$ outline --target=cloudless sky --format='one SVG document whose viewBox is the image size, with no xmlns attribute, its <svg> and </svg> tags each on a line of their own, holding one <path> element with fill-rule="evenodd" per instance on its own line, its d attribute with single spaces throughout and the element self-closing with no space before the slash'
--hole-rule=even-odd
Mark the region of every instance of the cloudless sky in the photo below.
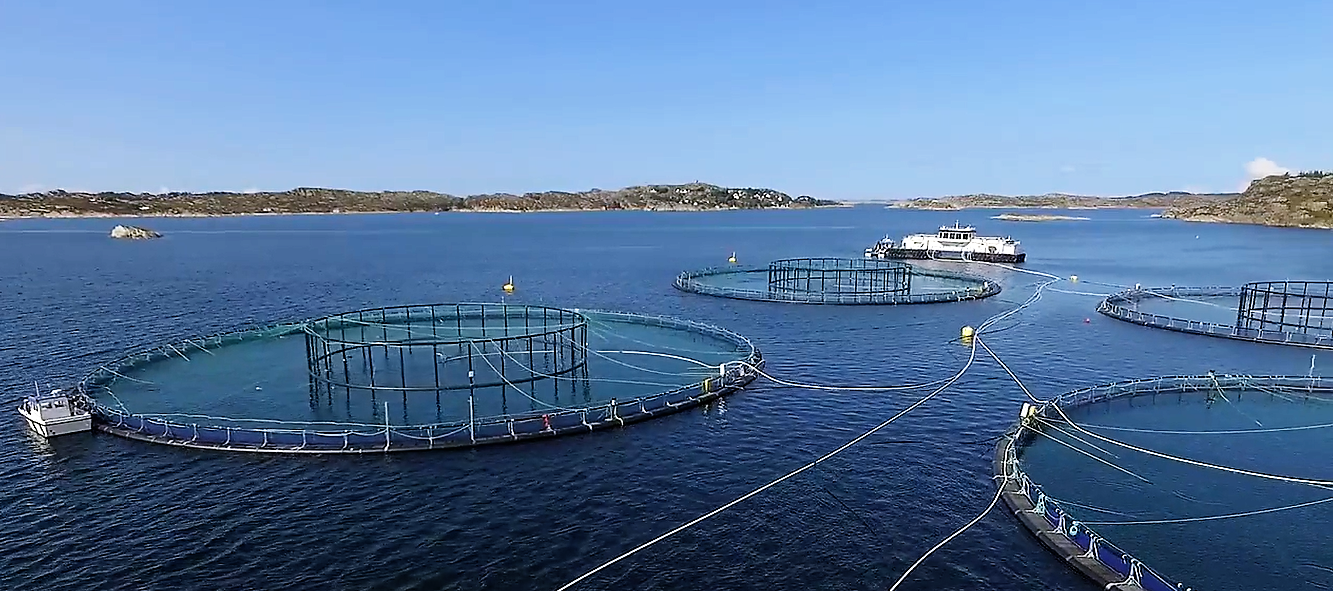
<svg viewBox="0 0 1333 591">
<path fill-rule="evenodd" d="M 301 185 L 361 189 L 427 189 L 459 194 L 600 188 L 700 180 L 729 186 L 753 186 L 836 199 L 892 198 L 983 192 L 1024 195 L 1052 191 L 1109 195 L 1164 190 L 1235 190 L 1247 180 L 1246 164 L 1262 157 L 1292 169 L 1333 168 L 1333 6 L 1328 0 L 991 1 L 573 0 L 390 1 L 312 0 L 227 1 L 0 0 L 0 192 L 57 188 L 76 190 L 283 190 Z"/>
</svg>

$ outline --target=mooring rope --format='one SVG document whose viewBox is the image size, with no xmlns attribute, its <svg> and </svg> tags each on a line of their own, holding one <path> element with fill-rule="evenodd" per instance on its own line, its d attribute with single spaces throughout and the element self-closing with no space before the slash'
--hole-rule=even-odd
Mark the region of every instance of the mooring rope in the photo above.
<svg viewBox="0 0 1333 591">
<path fill-rule="evenodd" d="M 717 370 L 718 366 L 709 364 L 693 359 L 677 355 L 657 352 L 629 350 L 600 350 L 595 353 L 602 354 L 620 354 L 633 355 L 652 356 L 672 359 L 684 361 L 713 370 Z"/>
<path fill-rule="evenodd" d="M 895 591 L 917 567 L 936 551 L 944 546 L 978 523 L 994 509 L 1001 497 L 1011 475 L 1005 474 L 997 485 L 995 495 L 985 509 L 970 521 L 939 542 L 920 557 L 890 586 L 889 591 Z"/>
<path fill-rule="evenodd" d="M 804 389 L 831 391 L 898 391 L 930 388 L 948 381 L 952 378 L 945 378 L 925 383 L 893 386 L 833 386 L 795 382 L 774 377 L 755 366 L 744 361 L 739 361 L 744 365 L 761 376 L 777 384 Z M 1005 319 L 1028 307 L 1040 299 L 1042 291 L 1060 278 L 1040 284 L 1032 296 L 1017 307 L 1004 313 L 994 316 L 981 324 L 976 331 L 978 335 L 996 323 Z"/>
<path fill-rule="evenodd" d="M 1118 515 L 1131 518 L 1135 515 L 1103 508 L 1087 504 L 1082 504 L 1062 499 L 1058 499 L 1047 495 L 1048 499 L 1060 505 L 1064 505 L 1082 508 L 1096 512 L 1105 514 Z"/>
<path fill-rule="evenodd" d="M 1076 447 L 1055 437 L 1048 433 L 1043 433 L 1039 431 L 1038 432 L 1052 441 L 1119 471 L 1134 477 L 1139 480 L 1146 483 L 1152 483 L 1148 479 L 1131 471 Z"/>
<path fill-rule="evenodd" d="M 1144 289 L 1137 292 L 1164 299 L 1204 305 L 1215 307 L 1231 311 L 1237 311 L 1238 307 L 1230 307 L 1198 299 L 1190 299 L 1165 295 L 1154 290 L 1150 289 Z M 1226 296 L 1210 296 L 1213 297 L 1228 297 Z M 1199 296 L 1202 297 L 1210 297 L 1208 296 Z"/>
<path fill-rule="evenodd" d="M 733 351 L 706 350 L 682 347 L 659 343 L 653 343 L 634 338 L 610 328 L 613 323 L 594 321 L 591 315 L 587 315 L 588 321 L 587 327 L 589 332 L 601 338 L 609 343 L 615 340 L 623 340 L 646 346 L 685 353 L 699 353 L 707 355 L 731 355 L 744 351 L 744 348 L 733 343 L 729 343 L 736 347 Z"/>
<path fill-rule="evenodd" d="M 1106 294 L 1102 293 L 1088 292 L 1065 290 L 1051 288 L 1050 291 L 1058 293 L 1098 297 L 1104 298 L 1113 296 L 1115 294 Z"/>
<path fill-rule="evenodd" d="M 972 263 L 989 265 L 1012 271 L 1034 275 L 1056 280 L 1063 280 L 1064 278 L 1055 275 L 1034 270 L 1020 268 L 1012 266 L 993 262 L 967 259 L 967 262 Z M 931 257 L 934 260 L 945 260 Z"/>
<path fill-rule="evenodd" d="M 614 383 L 621 384 L 674 388 L 679 388 L 692 385 L 697 382 L 675 383 L 663 383 L 603 378 L 588 378 L 544 373 L 523 363 L 521 359 L 515 356 L 515 353 L 502 350 L 503 355 L 523 369 L 529 372 L 534 376 L 556 380 L 564 380 L 578 382 Z"/>
<path fill-rule="evenodd" d="M 759 494 L 824 462 L 872 435 L 945 390 L 950 385 L 965 373 L 975 359 L 975 347 L 972 347 L 973 353 L 968 362 L 948 383 L 862 434 L 820 457 L 705 514 L 673 529 L 616 557 L 589 571 L 557 589 L 557 591 L 564 591 L 605 569 L 653 545 L 731 508 Z"/>
<path fill-rule="evenodd" d="M 705 514 L 681 525 L 602 564 L 558 588 L 557 591 L 566 591 L 581 582 L 633 555 L 727 510 L 759 494 L 824 462 L 876 433 L 943 392 L 965 374 L 975 362 L 977 349 L 980 340 L 974 337 L 970 346 L 968 359 L 961 369 L 938 388 L 882 422 L 824 455 Z M 1060 278 L 1056 278 L 1038 286 L 1033 295 L 1021 305 L 1009 311 L 993 316 L 982 323 L 977 330 L 977 335 L 996 322 L 1013 315 L 1040 299 L 1043 290 Z M 917 563 L 921 562 L 937 549 L 979 521 L 984 513 L 926 553 Z M 994 500 L 986 512 L 995 506 Z M 906 573 L 899 582 L 906 578 Z M 995 499 L 999 498 L 998 492 Z"/>
<path fill-rule="evenodd" d="M 1252 421 L 1261 428 L 1263 428 L 1263 423 L 1243 411 L 1225 395 L 1225 393 L 1218 382 L 1215 376 L 1210 375 L 1211 381 L 1213 382 L 1214 388 L 1222 399 L 1227 402 L 1229 406 L 1239 414 Z"/>
<path fill-rule="evenodd" d="M 689 372 L 667 372 L 641 367 L 618 360 L 586 346 L 578 343 L 568 336 L 561 333 L 556 333 L 559 337 L 569 341 L 572 346 L 586 353 L 590 353 L 596 356 L 616 364 L 632 369 L 649 373 L 677 377 L 701 377 L 696 370 Z M 716 367 L 705 364 L 696 360 L 690 360 L 694 363 L 708 367 Z"/>
<path fill-rule="evenodd" d="M 564 407 L 545 402 L 529 394 L 508 380 L 502 371 L 495 367 L 488 359 L 483 356 L 482 359 L 500 378 L 504 383 L 513 388 L 525 397 L 534 402 L 552 409 L 566 411 L 576 411 L 587 410 L 584 408 L 576 408 Z"/>
<path fill-rule="evenodd" d="M 1080 521 L 1086 525 L 1105 525 L 1116 526 L 1139 525 L 1176 524 L 1219 520 L 1245 517 L 1307 507 L 1324 503 L 1333 502 L 1333 496 L 1322 499 L 1296 504 L 1229 514 L 1197 517 L 1149 520 L 1125 521 Z"/>
<path fill-rule="evenodd" d="M 1089 442 L 1081 438 L 1062 429 L 1053 423 L 1046 423 L 1052 428 L 1068 437 L 1111 457 L 1119 459 L 1119 456 L 1103 448 Z"/>
<path fill-rule="evenodd" d="M 1164 453 L 1112 439 L 1084 429 L 1078 424 L 1070 419 L 1058 403 L 1052 403 L 1048 405 L 1057 411 L 1068 425 L 1076 430 L 1101 441 L 1127 449 L 1155 457 L 1195 466 L 1213 469 L 1221 471 L 1277 481 L 1297 483 L 1321 487 L 1333 487 L 1333 481 L 1272 474 L 1206 462 Z M 1031 400 L 1039 404 L 1044 403 L 1029 391 L 1022 382 L 985 343 L 978 341 L 1005 370 Z"/>
<path fill-rule="evenodd" d="M 165 344 L 182 358 L 188 362 L 190 359 L 181 352 L 180 349 L 169 343 Z"/>
<path fill-rule="evenodd" d="M 1200 430 L 1196 431 L 1186 430 L 1168 430 L 1124 427 L 1085 423 L 1080 424 L 1086 428 L 1139 433 L 1178 435 L 1222 435 L 1268 433 L 1272 433 L 1318 429 L 1329 428 L 1333 427 L 1333 423 L 1274 428 L 1223 430 Z M 1052 419 L 1043 419 L 1048 422 Z"/>
</svg>

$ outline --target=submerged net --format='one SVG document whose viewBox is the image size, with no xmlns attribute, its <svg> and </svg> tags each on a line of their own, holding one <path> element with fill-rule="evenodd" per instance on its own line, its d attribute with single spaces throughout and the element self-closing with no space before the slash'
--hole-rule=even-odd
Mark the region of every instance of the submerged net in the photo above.
<svg viewBox="0 0 1333 591">
<path fill-rule="evenodd" d="M 718 327 L 664 317 L 497 304 L 450 304 L 365 310 L 308 321 L 187 340 L 136 353 L 94 371 L 80 383 L 101 428 L 125 436 L 181 445 L 255 451 L 388 451 L 468 446 L 579 432 L 620 425 L 690 407 L 731 392 L 747 384 L 763 364 L 761 353 L 744 337 Z"/>
<path fill-rule="evenodd" d="M 1308 564 L 1333 561 L 1333 551 L 1324 551 L 1322 527 L 1305 525 L 1322 523 L 1333 509 L 1333 487 L 1279 480 L 1272 475 L 1327 481 L 1332 475 L 1321 459 L 1300 453 L 1304 449 L 1324 449 L 1333 442 L 1333 381 L 1317 377 L 1265 377 L 1208 375 L 1137 380 L 1083 389 L 1036 408 L 1010 430 L 997 450 L 996 469 L 1012 511 L 1048 546 L 1101 585 L 1130 581 L 1152 590 L 1195 588 L 1326 588 L 1333 580 L 1333 573 L 1310 570 Z M 1242 573 L 1233 567 L 1238 562 L 1248 565 Z"/>
<path fill-rule="evenodd" d="M 877 259 L 795 258 L 777 260 L 764 267 L 722 267 L 683 272 L 676 279 L 673 286 L 683 291 L 736 299 L 793 303 L 851 305 L 885 305 L 958 301 L 984 298 L 1000 293 L 1000 285 L 985 278 L 968 274 L 920 267 L 897 261 Z"/>
<path fill-rule="evenodd" d="M 1099 304 L 1098 312 L 1117 319 L 1141 325 L 1188 333 L 1259 342 L 1327 349 L 1333 349 L 1333 282 L 1282 281 L 1248 283 L 1240 287 L 1196 287 L 1134 288 L 1108 297 Z"/>
</svg>

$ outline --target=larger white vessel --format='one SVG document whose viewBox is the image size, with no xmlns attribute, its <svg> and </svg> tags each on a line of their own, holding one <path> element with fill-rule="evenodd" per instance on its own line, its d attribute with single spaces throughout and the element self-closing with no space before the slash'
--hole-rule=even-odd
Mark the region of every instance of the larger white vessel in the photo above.
<svg viewBox="0 0 1333 591">
<path fill-rule="evenodd" d="M 885 237 L 873 246 L 865 250 L 864 258 L 929 259 L 937 258 L 996 262 L 1020 263 L 1025 261 L 1026 255 L 1022 250 L 1019 242 L 1009 237 L 977 237 L 976 229 L 970 226 L 961 226 L 956 223 L 952 226 L 941 226 L 936 234 L 916 234 L 905 236 L 900 244 L 895 244 L 891 238 Z"/>
</svg>

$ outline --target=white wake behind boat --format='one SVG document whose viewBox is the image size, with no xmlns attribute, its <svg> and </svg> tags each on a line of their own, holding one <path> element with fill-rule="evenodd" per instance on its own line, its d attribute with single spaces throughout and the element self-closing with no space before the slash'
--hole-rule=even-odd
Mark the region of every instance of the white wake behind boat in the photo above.
<svg viewBox="0 0 1333 591">
<path fill-rule="evenodd" d="M 38 389 L 36 394 L 25 399 L 18 408 L 20 414 L 25 418 L 28 425 L 36 434 L 48 438 L 92 430 L 92 418 L 89 411 L 76 405 L 73 398 L 58 388 L 43 396 Z"/>
</svg>

